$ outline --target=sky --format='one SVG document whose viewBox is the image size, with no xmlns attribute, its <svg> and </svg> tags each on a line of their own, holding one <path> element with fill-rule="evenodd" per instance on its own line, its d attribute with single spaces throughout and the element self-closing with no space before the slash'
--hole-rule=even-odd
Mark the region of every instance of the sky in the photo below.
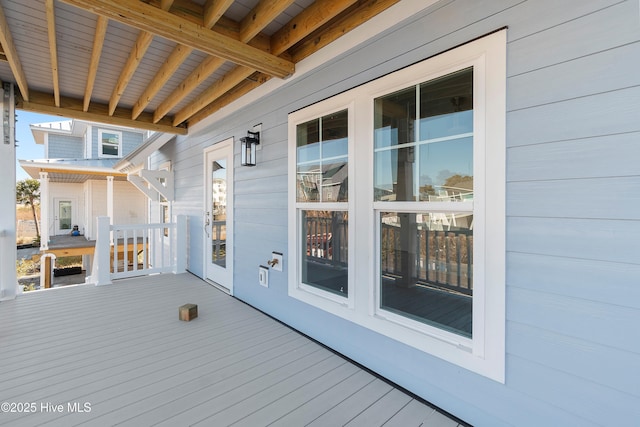
<svg viewBox="0 0 640 427">
<path fill-rule="evenodd" d="M 18 110 L 16 110 L 16 163 L 16 181 L 27 179 L 31 177 L 19 166 L 18 160 L 39 159 L 44 159 L 44 146 L 36 144 L 30 129 L 31 124 L 52 122 L 69 120 L 63 117 L 46 115 Z"/>
</svg>

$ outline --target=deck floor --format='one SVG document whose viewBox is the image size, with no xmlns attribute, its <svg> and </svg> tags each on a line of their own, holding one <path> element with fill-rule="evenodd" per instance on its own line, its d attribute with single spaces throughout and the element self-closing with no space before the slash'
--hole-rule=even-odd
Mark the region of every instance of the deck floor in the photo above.
<svg viewBox="0 0 640 427">
<path fill-rule="evenodd" d="M 9 403 L 17 410 L 32 409 L 32 413 L 7 413 L 4 404 L 0 416 L 0 425 L 15 426 L 146 426 L 150 425 L 255 426 L 396 426 L 457 427 L 458 423 L 269 317 L 208 285 L 190 274 L 167 274 L 118 281 L 110 286 L 81 285 L 26 294 L 0 304 L 0 401 Z M 186 303 L 198 303 L 199 317 L 190 322 L 178 321 L 178 307 Z"/>
</svg>

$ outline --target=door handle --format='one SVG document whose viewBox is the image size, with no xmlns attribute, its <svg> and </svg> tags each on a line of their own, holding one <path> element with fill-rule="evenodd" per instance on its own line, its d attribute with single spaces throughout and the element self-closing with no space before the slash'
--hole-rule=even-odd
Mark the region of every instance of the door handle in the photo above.
<svg viewBox="0 0 640 427">
<path fill-rule="evenodd" d="M 209 217 L 210 213 L 208 212 L 206 212 L 205 217 L 204 229 L 208 239 L 210 236 L 208 229 L 208 227 L 210 224 L 210 219 Z"/>
</svg>

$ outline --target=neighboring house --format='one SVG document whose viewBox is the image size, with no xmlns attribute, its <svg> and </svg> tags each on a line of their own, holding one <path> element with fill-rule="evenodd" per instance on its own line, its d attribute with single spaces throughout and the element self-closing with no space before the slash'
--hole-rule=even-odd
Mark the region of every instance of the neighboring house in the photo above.
<svg viewBox="0 0 640 427">
<path fill-rule="evenodd" d="M 640 320 L 639 172 L 640 144 L 640 31 L 638 1 L 427 1 L 402 3 L 403 7 L 390 9 L 307 60 L 304 69 L 285 81 L 272 81 L 205 120 L 151 156 L 152 169 L 170 161 L 176 178 L 173 213 L 189 216 L 188 270 L 474 425 L 630 425 L 640 420 L 640 341 L 636 326 Z M 241 167 L 239 139 L 262 123 L 256 167 Z M 273 258 L 272 251 L 284 254 L 284 272 L 271 268 L 266 286 L 258 283 L 258 268 Z M 223 245 L 213 226 L 222 221 L 226 232 Z M 221 190 L 226 189 L 225 217 L 219 213 Z"/>
<path fill-rule="evenodd" d="M 31 124 L 30 126 L 35 142 L 44 146 L 45 159 L 29 160 L 20 160 L 20 165 L 32 178 L 41 180 L 42 237 L 41 250 L 54 253 L 56 236 L 68 236 L 79 233 L 77 242 L 84 246 L 87 264 L 93 251 L 91 245 L 82 244 L 81 240 L 96 240 L 96 217 L 109 215 L 116 222 L 122 224 L 139 224 L 148 222 L 148 207 L 147 198 L 127 180 L 127 174 L 114 169 L 116 165 L 142 145 L 147 135 L 146 131 L 112 126 L 78 120 L 69 120 L 60 122 Z"/>
</svg>

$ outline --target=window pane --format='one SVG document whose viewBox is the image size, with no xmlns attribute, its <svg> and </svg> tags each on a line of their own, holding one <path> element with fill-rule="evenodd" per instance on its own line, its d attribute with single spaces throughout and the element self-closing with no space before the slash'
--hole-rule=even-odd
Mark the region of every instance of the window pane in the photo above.
<svg viewBox="0 0 640 427">
<path fill-rule="evenodd" d="M 374 149 L 382 148 L 415 141 L 416 99 L 416 87 L 411 87 L 374 100 Z"/>
<path fill-rule="evenodd" d="M 473 131 L 473 69 L 469 68 L 422 84 L 420 84 L 420 141 L 474 132 Z"/>
<path fill-rule="evenodd" d="M 473 68 L 464 70 L 375 99 L 374 144 L 375 148 L 374 201 L 449 201 L 472 200 L 473 193 Z M 419 115 L 419 129 L 415 129 L 415 118 Z M 416 98 L 420 98 L 420 106 L 416 109 Z"/>
<path fill-rule="evenodd" d="M 322 202 L 347 202 L 348 172 L 347 157 L 335 159 L 331 161 L 324 162 L 322 166 L 323 170 L 321 187 L 322 191 Z"/>
<path fill-rule="evenodd" d="M 344 110 L 301 124 L 297 126 L 297 156 L 296 160 L 297 168 L 297 202 L 348 202 L 348 111 Z"/>
<path fill-rule="evenodd" d="M 297 126 L 297 162 L 300 163 L 320 159 L 320 147 L 319 143 L 320 139 L 319 126 L 319 119 L 316 119 Z"/>
<path fill-rule="evenodd" d="M 117 144 L 115 145 L 108 143 L 103 143 L 102 146 L 102 155 L 118 156 L 118 148 L 119 148 Z"/>
<path fill-rule="evenodd" d="M 380 261 L 381 271 L 380 308 L 422 323 L 433 325 L 466 337 L 471 337 L 472 330 L 473 260 L 473 234 L 472 230 L 473 216 L 470 212 L 452 213 L 438 213 L 432 212 L 412 213 L 382 212 L 381 216 L 380 231 Z"/>
<path fill-rule="evenodd" d="M 374 196 L 376 201 L 415 201 L 414 187 L 415 147 L 406 147 L 402 148 L 382 151 L 375 153 L 374 172 Z"/>
<path fill-rule="evenodd" d="M 302 283 L 345 297 L 348 295 L 348 216 L 346 212 L 338 211 L 315 211 L 302 211 L 301 236 L 302 240 L 301 269 L 301 279 Z"/>
<path fill-rule="evenodd" d="M 419 201 L 460 201 L 473 199 L 473 137 L 464 138 L 426 144 L 419 146 Z"/>
<path fill-rule="evenodd" d="M 227 207 L 226 203 L 227 187 L 227 161 L 225 158 L 214 161 L 211 167 L 212 172 L 211 179 L 211 204 L 212 202 L 211 211 L 212 224 L 211 231 L 211 262 L 220 266 L 226 269 L 226 221 Z"/>
</svg>

